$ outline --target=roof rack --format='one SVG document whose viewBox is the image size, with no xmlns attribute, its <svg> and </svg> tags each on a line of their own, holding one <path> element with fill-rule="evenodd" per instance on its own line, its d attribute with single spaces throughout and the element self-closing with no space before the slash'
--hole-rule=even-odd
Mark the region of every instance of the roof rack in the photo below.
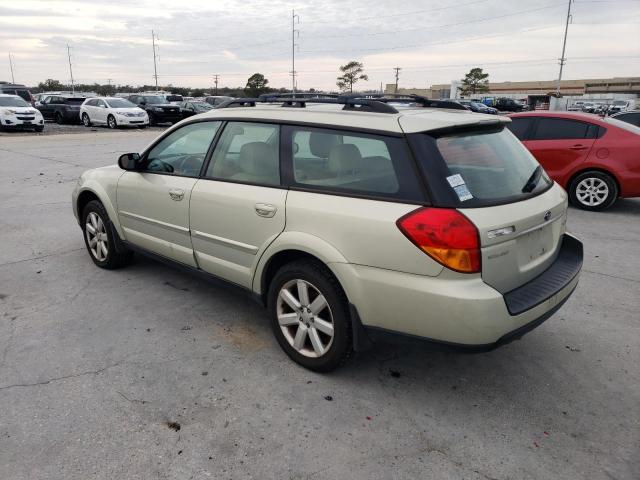
<svg viewBox="0 0 640 480">
<path fill-rule="evenodd" d="M 390 103 L 404 103 L 417 104 L 426 108 L 443 108 L 461 110 L 467 109 L 457 102 L 445 100 L 433 100 L 417 95 L 375 94 L 330 94 L 319 92 L 312 93 L 285 94 L 279 93 L 263 94 L 256 98 L 240 98 L 221 103 L 217 108 L 248 107 L 255 107 L 257 103 L 269 104 L 280 103 L 282 107 L 297 108 L 306 108 L 307 103 L 320 104 L 336 104 L 343 105 L 343 110 L 383 113 L 400 113 Z"/>
</svg>

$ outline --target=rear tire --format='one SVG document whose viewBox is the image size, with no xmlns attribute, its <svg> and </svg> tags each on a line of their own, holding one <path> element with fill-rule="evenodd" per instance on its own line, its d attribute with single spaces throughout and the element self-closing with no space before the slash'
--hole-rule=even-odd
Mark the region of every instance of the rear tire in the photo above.
<svg viewBox="0 0 640 480">
<path fill-rule="evenodd" d="M 611 176 L 605 173 L 598 171 L 588 171 L 579 174 L 572 180 L 569 189 L 569 195 L 571 203 L 578 208 L 590 211 L 602 211 L 612 206 L 616 201 L 618 197 L 618 189 L 617 184 Z"/>
<path fill-rule="evenodd" d="M 120 239 L 114 236 L 115 230 L 112 225 L 105 208 L 99 200 L 92 200 L 85 207 L 82 214 L 82 229 L 84 234 L 85 244 L 92 260 L 98 267 L 106 269 L 115 269 L 120 268 L 130 263 L 133 257 L 133 252 L 125 248 L 121 243 Z"/>
<path fill-rule="evenodd" d="M 61 125 L 64 123 L 64 119 L 61 113 L 60 112 L 56 112 L 54 119 L 57 124 Z"/>
<path fill-rule="evenodd" d="M 325 266 L 318 262 L 306 260 L 299 260 L 285 265 L 276 274 L 270 284 L 268 292 L 268 310 L 273 331 L 280 346 L 291 359 L 305 368 L 319 372 L 328 372 L 344 364 L 353 352 L 351 321 L 348 300 L 338 281 Z"/>
<path fill-rule="evenodd" d="M 92 124 L 89 117 L 87 113 L 83 113 L 82 117 L 82 121 L 85 127 L 91 127 L 92 125 Z"/>
</svg>

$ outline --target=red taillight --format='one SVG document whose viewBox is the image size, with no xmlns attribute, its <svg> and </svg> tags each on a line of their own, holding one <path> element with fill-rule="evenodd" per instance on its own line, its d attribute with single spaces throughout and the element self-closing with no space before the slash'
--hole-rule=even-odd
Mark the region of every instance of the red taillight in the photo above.
<svg viewBox="0 0 640 480">
<path fill-rule="evenodd" d="M 478 230 L 469 219 L 455 209 L 419 208 L 396 221 L 398 227 L 407 238 L 431 257 L 448 268 L 462 273 L 476 273 L 481 271 L 481 263 L 480 244 Z"/>
</svg>

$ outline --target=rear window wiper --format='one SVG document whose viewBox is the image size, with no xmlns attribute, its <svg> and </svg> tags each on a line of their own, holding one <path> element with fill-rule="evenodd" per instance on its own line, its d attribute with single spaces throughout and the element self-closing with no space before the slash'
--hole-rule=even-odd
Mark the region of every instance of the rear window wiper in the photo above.
<svg viewBox="0 0 640 480">
<path fill-rule="evenodd" d="M 523 193 L 529 193 L 533 191 L 536 187 L 542 174 L 542 168 L 539 164 L 536 168 L 523 187 L 522 190 Z"/>
</svg>

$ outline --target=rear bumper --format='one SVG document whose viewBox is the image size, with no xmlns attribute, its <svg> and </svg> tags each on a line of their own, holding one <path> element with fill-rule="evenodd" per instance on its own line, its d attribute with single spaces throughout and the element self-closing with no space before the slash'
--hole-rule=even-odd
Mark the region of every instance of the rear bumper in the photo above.
<svg viewBox="0 0 640 480">
<path fill-rule="evenodd" d="M 429 277 L 347 264 L 332 264 L 332 268 L 345 288 L 347 295 L 357 311 L 365 330 L 375 336 L 380 333 L 392 333 L 406 335 L 453 346 L 469 348 L 475 350 L 488 350 L 520 337 L 539 325 L 555 313 L 570 296 L 578 283 L 582 260 L 582 243 L 570 235 L 565 235 L 560 253 L 550 268 L 526 284 L 504 295 L 482 281 L 481 275 L 460 275 L 445 269 L 438 277 Z"/>
</svg>

